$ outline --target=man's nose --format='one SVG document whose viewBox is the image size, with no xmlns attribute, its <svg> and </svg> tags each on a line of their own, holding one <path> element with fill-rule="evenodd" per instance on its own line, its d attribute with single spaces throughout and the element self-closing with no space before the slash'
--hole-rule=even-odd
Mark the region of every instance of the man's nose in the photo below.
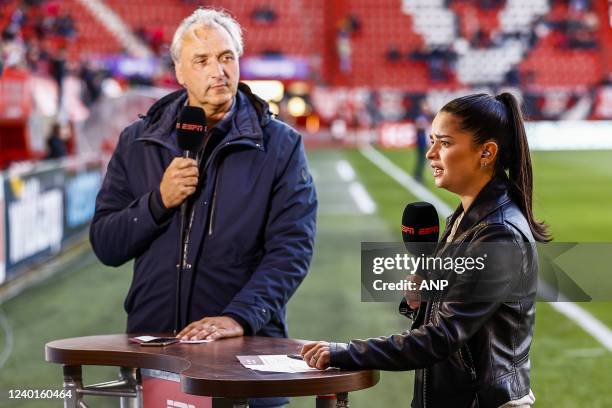
<svg viewBox="0 0 612 408">
<path fill-rule="evenodd" d="M 215 61 L 215 62 L 211 64 L 211 75 L 214 77 L 222 77 L 226 74 L 225 73 L 223 65 L 219 61 Z"/>
</svg>

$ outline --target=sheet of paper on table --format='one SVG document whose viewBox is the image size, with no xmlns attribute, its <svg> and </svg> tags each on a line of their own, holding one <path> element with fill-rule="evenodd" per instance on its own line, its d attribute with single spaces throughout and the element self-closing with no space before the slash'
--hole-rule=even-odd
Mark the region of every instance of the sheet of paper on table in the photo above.
<svg viewBox="0 0 612 408">
<path fill-rule="evenodd" d="M 265 372 L 288 373 L 299 373 L 303 372 L 320 371 L 315 368 L 308 367 L 305 361 L 290 358 L 286 355 L 255 355 L 253 356 L 236 356 L 237 358 L 243 366 L 249 369 Z"/>
<path fill-rule="evenodd" d="M 150 336 L 140 336 L 138 337 L 134 337 L 129 340 L 141 343 L 145 343 L 157 340 L 158 339 L 162 339 L 162 337 Z M 200 340 L 180 340 L 180 343 L 185 344 L 196 344 L 212 342 L 214 340 L 207 340 L 204 339 Z"/>
</svg>

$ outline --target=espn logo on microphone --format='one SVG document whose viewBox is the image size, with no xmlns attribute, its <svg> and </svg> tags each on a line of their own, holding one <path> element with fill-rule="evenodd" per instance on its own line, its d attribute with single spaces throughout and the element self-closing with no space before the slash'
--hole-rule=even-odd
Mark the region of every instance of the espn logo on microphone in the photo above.
<svg viewBox="0 0 612 408">
<path fill-rule="evenodd" d="M 420 228 L 417 231 L 417 235 L 426 235 L 439 232 L 439 227 L 437 226 L 430 226 L 432 227 Z M 409 227 L 402 225 L 402 231 L 403 233 L 407 233 L 411 235 L 415 235 L 415 230 L 413 227 Z"/>
<path fill-rule="evenodd" d="M 182 130 L 193 131 L 201 132 L 204 130 L 204 126 L 196 124 L 184 123 L 177 122 L 176 125 L 176 129 Z"/>
</svg>

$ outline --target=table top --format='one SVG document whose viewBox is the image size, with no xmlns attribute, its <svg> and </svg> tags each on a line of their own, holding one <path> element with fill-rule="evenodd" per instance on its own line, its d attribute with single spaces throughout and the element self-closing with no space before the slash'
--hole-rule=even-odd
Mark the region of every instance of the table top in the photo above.
<svg viewBox="0 0 612 408">
<path fill-rule="evenodd" d="M 295 354 L 306 341 L 290 339 L 249 336 L 223 339 L 208 343 L 192 344 L 174 344 L 163 347 L 143 347 L 128 341 L 128 334 L 114 334 L 64 339 L 46 343 L 45 352 L 46 361 L 66 365 L 78 366 L 83 365 L 103 365 L 153 369 L 180 374 L 182 391 L 189 394 L 231 398 L 319 395 L 354 391 L 374 386 L 379 380 L 379 371 L 367 370 L 361 371 L 329 370 L 303 373 L 268 373 L 253 371 L 242 366 L 235 356 L 240 355 Z"/>
</svg>

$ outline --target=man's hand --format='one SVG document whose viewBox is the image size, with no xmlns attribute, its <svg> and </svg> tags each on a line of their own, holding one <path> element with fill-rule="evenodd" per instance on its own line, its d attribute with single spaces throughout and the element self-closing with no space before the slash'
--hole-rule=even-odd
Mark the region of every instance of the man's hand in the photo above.
<svg viewBox="0 0 612 408">
<path fill-rule="evenodd" d="M 241 325 L 232 318 L 228 316 L 217 316 L 213 317 L 207 317 L 197 321 L 193 322 L 184 328 L 176 337 L 182 340 L 200 340 L 204 339 L 211 340 L 216 340 L 221 338 L 238 337 L 244 335 L 244 331 Z"/>
<path fill-rule="evenodd" d="M 195 192 L 198 182 L 199 171 L 195 160 L 186 158 L 175 158 L 165 171 L 160 186 L 160 191 L 163 204 L 165 208 L 173 208 L 179 205 L 189 196 Z"/>
<path fill-rule="evenodd" d="M 314 342 L 306 343 L 302 348 L 300 353 L 303 359 L 307 364 L 310 367 L 316 368 L 321 370 L 325 370 L 329 367 L 330 359 L 330 343 L 323 341 Z"/>
</svg>

